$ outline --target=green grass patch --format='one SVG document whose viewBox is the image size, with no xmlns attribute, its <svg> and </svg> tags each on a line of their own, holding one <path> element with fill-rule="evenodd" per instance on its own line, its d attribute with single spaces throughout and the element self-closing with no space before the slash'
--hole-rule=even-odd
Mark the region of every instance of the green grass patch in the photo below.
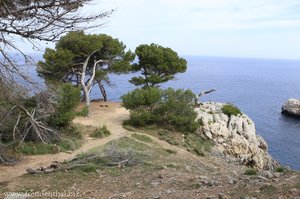
<svg viewBox="0 0 300 199">
<path fill-rule="evenodd" d="M 103 127 L 97 129 L 90 134 L 91 137 L 96 138 L 101 138 L 109 136 L 111 134 L 109 130 L 107 129 L 106 125 L 101 126 Z"/>
<path fill-rule="evenodd" d="M 300 182 L 299 182 L 295 184 L 294 188 L 295 188 L 300 190 Z"/>
<path fill-rule="evenodd" d="M 85 130 L 86 126 L 71 124 L 73 125 L 70 125 L 62 129 L 62 135 L 65 137 L 75 139 L 73 138 L 78 139 L 83 139 L 82 131 L 83 132 Z"/>
<path fill-rule="evenodd" d="M 124 129 L 125 129 L 132 132 L 136 131 L 136 128 L 130 125 L 126 124 L 126 122 L 123 122 L 123 125 L 122 125 Z"/>
<path fill-rule="evenodd" d="M 48 154 L 52 154 L 56 151 L 53 150 L 53 145 L 40 143 L 26 142 L 24 144 L 23 142 L 20 146 L 16 147 L 16 151 L 26 155 L 39 155 Z"/>
<path fill-rule="evenodd" d="M 177 151 L 170 149 L 165 149 L 166 152 L 170 154 L 177 154 Z"/>
<path fill-rule="evenodd" d="M 140 134 L 135 134 L 137 133 L 131 135 L 131 136 L 140 141 L 148 143 L 150 143 L 154 141 L 148 136 Z"/>
<path fill-rule="evenodd" d="M 120 161 L 126 160 L 126 167 L 130 167 L 141 164 L 144 162 L 149 160 L 150 155 L 154 154 L 154 150 L 146 144 L 137 141 L 128 137 L 124 137 L 117 140 L 112 141 L 103 146 L 97 147 L 91 150 L 86 153 L 79 155 L 70 162 L 65 163 L 70 166 L 75 165 L 79 165 L 73 169 L 78 170 L 85 172 L 93 172 L 99 169 L 103 170 L 104 168 L 108 173 L 110 169 L 114 174 L 114 170 Z"/>
<path fill-rule="evenodd" d="M 244 175 L 253 176 L 253 175 L 257 175 L 257 170 L 250 168 L 248 169 L 244 172 Z"/>
<path fill-rule="evenodd" d="M 97 166 L 93 164 L 89 164 L 85 165 L 82 165 L 74 168 L 77 170 L 80 171 L 87 173 L 90 172 L 96 172 L 97 168 Z"/>
<path fill-rule="evenodd" d="M 149 146 L 148 145 L 137 141 L 133 139 L 126 137 L 122 137 L 124 138 L 121 138 L 115 143 L 118 149 L 126 150 L 130 149 L 138 152 L 153 151 L 153 149 Z"/>
<path fill-rule="evenodd" d="M 60 147 L 60 151 L 66 152 L 67 151 L 73 151 L 79 148 L 82 144 L 80 140 L 76 139 L 73 139 L 63 138 L 56 144 Z"/>
<path fill-rule="evenodd" d="M 265 195 L 269 197 L 272 196 L 277 195 L 277 187 L 276 187 L 273 185 L 264 185 L 259 189 L 261 190 L 261 194 Z"/>
<path fill-rule="evenodd" d="M 199 156 L 205 156 L 205 154 L 211 150 L 212 146 L 212 142 L 196 135 L 194 134 L 187 134 L 189 135 L 185 135 L 185 145 L 184 143 L 185 148 L 189 149 L 191 152 Z"/>
<path fill-rule="evenodd" d="M 79 112 L 76 112 L 76 116 L 78 116 L 87 117 L 88 115 L 89 109 L 88 111 L 88 106 L 84 106 Z"/>
<path fill-rule="evenodd" d="M 238 114 L 242 114 L 242 113 L 239 108 L 238 108 L 235 106 L 231 104 L 227 104 L 222 107 L 222 112 L 228 116 L 234 115 L 237 116 Z"/>
</svg>

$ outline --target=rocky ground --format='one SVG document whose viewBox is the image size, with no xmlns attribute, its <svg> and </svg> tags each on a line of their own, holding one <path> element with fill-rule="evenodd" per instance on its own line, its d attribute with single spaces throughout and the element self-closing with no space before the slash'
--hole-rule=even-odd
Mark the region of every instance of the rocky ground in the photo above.
<svg viewBox="0 0 300 199">
<path fill-rule="evenodd" d="M 90 151 L 83 151 L 89 154 L 102 154 L 113 146 L 124 152 L 132 151 L 136 156 L 132 159 L 137 160 L 135 164 L 128 165 L 104 166 L 97 161 L 96 167 L 80 167 L 76 169 L 64 170 L 47 174 L 38 174 L 34 175 L 28 174 L 20 176 L 12 174 L 11 178 L 2 178 L 7 171 L 13 171 L 14 167 L 5 170 L 0 167 L 0 198 L 23 198 L 36 196 L 35 198 L 141 198 L 157 199 L 162 198 L 260 198 L 300 198 L 300 177 L 299 172 L 279 168 L 273 171 L 261 171 L 256 173 L 245 165 L 241 165 L 240 159 L 220 152 L 219 147 L 214 147 L 210 152 L 206 152 L 205 156 L 198 156 L 188 151 L 180 145 L 173 145 L 152 135 L 139 130 L 129 131 L 122 128 L 122 120 L 128 118 L 128 113 L 118 104 L 108 104 L 109 107 L 100 107 L 101 103 L 93 103 L 91 119 L 78 118 L 73 122 L 89 125 L 107 125 L 112 135 L 104 140 L 95 140 L 101 144 L 92 147 Z M 40 162 L 36 159 L 32 166 L 41 165 L 48 166 L 50 161 L 55 160 L 55 158 L 45 161 L 41 155 Z M 23 197 L 7 196 L 13 192 L 21 193 Z M 80 153 L 74 153 L 71 157 L 69 153 L 66 159 L 71 159 Z M 29 165 L 24 165 L 14 168 L 23 168 Z M 26 163 L 26 159 L 19 164 Z M 104 111 L 110 114 L 105 115 Z"/>
</svg>

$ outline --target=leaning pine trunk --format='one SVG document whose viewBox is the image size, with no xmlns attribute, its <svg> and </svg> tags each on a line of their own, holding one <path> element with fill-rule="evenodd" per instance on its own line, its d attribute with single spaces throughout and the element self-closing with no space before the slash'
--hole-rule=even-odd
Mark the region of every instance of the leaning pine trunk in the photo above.
<svg viewBox="0 0 300 199">
<path fill-rule="evenodd" d="M 108 101 L 107 100 L 107 95 L 105 89 L 103 85 L 100 81 L 98 81 L 98 85 L 100 90 L 103 97 L 104 102 Z"/>
</svg>

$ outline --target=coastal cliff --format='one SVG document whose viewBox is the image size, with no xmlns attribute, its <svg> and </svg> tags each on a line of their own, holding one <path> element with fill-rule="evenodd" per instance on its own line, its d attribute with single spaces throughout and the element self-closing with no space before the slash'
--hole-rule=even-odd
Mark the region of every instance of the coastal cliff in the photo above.
<svg viewBox="0 0 300 199">
<path fill-rule="evenodd" d="M 247 115 L 243 114 L 232 115 L 228 116 L 222 112 L 222 108 L 225 104 L 221 103 L 211 102 L 207 102 L 201 104 L 196 110 L 198 115 L 197 119 L 200 121 L 201 125 L 197 133 L 201 136 L 203 136 L 211 140 L 215 143 L 215 147 L 226 156 L 228 155 L 235 158 L 241 164 L 255 168 L 259 170 L 273 170 L 279 164 L 268 154 L 268 146 L 264 139 L 260 136 L 256 134 L 255 126 L 254 123 Z"/>
</svg>

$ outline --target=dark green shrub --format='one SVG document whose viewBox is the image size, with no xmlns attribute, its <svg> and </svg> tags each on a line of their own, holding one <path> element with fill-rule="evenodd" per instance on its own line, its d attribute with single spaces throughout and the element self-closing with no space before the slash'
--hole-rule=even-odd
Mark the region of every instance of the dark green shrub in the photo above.
<svg viewBox="0 0 300 199">
<path fill-rule="evenodd" d="M 250 168 L 251 169 L 247 169 L 244 173 L 246 175 L 252 176 L 253 175 L 257 175 L 257 170 Z"/>
<path fill-rule="evenodd" d="M 166 122 L 169 125 L 180 131 L 185 132 L 193 132 L 200 126 L 195 120 L 198 114 L 194 110 L 194 103 L 195 95 L 189 90 L 175 90 L 171 88 L 163 91 L 162 99 L 158 107 L 154 111 L 156 116 L 160 121 L 162 123 Z"/>
<path fill-rule="evenodd" d="M 162 92 L 159 88 L 153 87 L 147 87 L 149 88 L 140 89 L 136 89 L 133 91 L 132 91 L 121 97 L 123 104 L 123 106 L 127 109 L 131 110 L 150 109 L 154 107 L 154 105 L 158 103 L 161 99 L 161 92 Z"/>
<path fill-rule="evenodd" d="M 141 127 L 154 124 L 163 126 L 167 128 L 174 129 L 178 130 L 182 132 L 193 132 L 199 127 L 199 123 L 195 121 L 197 115 L 194 109 L 194 101 L 195 95 L 189 90 L 175 90 L 171 88 L 166 90 L 162 90 L 158 88 L 152 87 L 148 87 L 143 89 L 137 89 L 123 96 L 122 95 L 123 102 L 123 106 L 131 111 L 130 116 L 130 120 L 126 123 L 137 127 Z"/>
<path fill-rule="evenodd" d="M 227 104 L 222 107 L 222 112 L 228 116 L 234 115 L 237 116 L 238 114 L 242 114 L 242 113 L 239 108 L 238 108 L 235 106 L 231 104 Z"/>
<path fill-rule="evenodd" d="M 276 172 L 283 173 L 285 172 L 285 168 L 281 167 L 277 167 L 276 170 Z"/>
<path fill-rule="evenodd" d="M 70 84 L 64 84 L 61 88 L 60 92 L 59 93 L 58 104 L 56 113 L 54 115 L 50 116 L 48 123 L 52 126 L 57 127 L 64 127 L 70 124 L 70 123 L 74 118 L 76 116 L 75 111 L 75 109 L 78 105 L 80 101 L 80 96 L 81 96 L 80 92 L 80 88 L 74 86 Z"/>
<path fill-rule="evenodd" d="M 101 126 L 103 127 L 97 129 L 89 135 L 92 137 L 97 138 L 102 138 L 107 136 L 111 134 L 109 130 L 107 129 L 106 125 Z"/>
<path fill-rule="evenodd" d="M 128 120 L 128 124 L 129 124 L 136 127 L 143 127 L 147 125 L 155 124 L 156 121 L 155 116 L 155 115 L 147 110 L 141 109 L 136 111 L 131 111 L 130 114 L 130 119 Z"/>
</svg>

